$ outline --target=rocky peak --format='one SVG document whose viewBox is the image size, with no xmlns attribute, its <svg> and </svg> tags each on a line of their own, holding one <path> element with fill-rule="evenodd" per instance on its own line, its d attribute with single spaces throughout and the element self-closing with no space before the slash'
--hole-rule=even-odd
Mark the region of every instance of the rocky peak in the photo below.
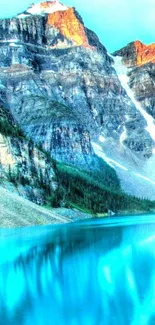
<svg viewBox="0 0 155 325">
<path fill-rule="evenodd" d="M 141 41 L 137 40 L 137 41 L 129 43 L 129 44 L 120 50 L 115 52 L 114 55 L 122 56 L 124 62 L 126 66 L 131 67 L 136 66 L 140 67 L 146 64 L 151 63 L 155 63 L 155 43 L 148 45 L 143 44 Z"/>
<path fill-rule="evenodd" d="M 137 41 L 134 43 L 135 45 L 137 57 L 137 65 L 140 66 L 145 65 L 143 64 L 151 63 L 149 62 L 155 63 L 155 44 L 146 45 L 140 42 L 141 41 Z"/>
<path fill-rule="evenodd" d="M 70 8 L 64 5 L 58 1 L 48 1 L 44 2 L 41 2 L 37 4 L 33 4 L 23 13 L 18 15 L 17 18 L 24 20 L 28 18 L 32 19 L 33 16 L 37 16 L 41 17 L 45 19 L 45 23 L 42 24 L 46 26 L 46 34 L 48 38 L 51 38 L 51 35 L 53 35 L 53 31 L 55 28 L 55 34 L 59 33 L 58 42 L 56 45 L 56 47 L 58 43 L 60 46 L 64 45 L 83 46 L 88 48 L 91 47 L 89 44 L 86 31 L 83 22 L 81 18 L 76 11 L 75 8 Z M 29 23 L 29 27 L 30 25 L 32 23 Z"/>
<path fill-rule="evenodd" d="M 136 106 L 139 108 L 147 122 L 147 124 L 151 126 L 151 131 L 153 140 L 155 140 L 155 120 L 154 122 L 155 116 L 155 82 L 155 43 L 148 45 L 143 44 L 141 41 L 138 40 L 128 44 L 128 45 L 114 53 L 114 56 L 120 56 L 121 64 L 126 66 L 125 71 L 126 76 L 128 84 L 127 87 L 131 87 L 127 90 L 131 93 L 132 100 L 136 101 Z"/>
</svg>

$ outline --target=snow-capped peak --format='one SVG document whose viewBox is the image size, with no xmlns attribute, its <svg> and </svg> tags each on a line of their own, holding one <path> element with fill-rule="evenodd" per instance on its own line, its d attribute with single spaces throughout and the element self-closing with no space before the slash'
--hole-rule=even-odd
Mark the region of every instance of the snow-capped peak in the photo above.
<svg viewBox="0 0 155 325">
<path fill-rule="evenodd" d="M 41 2 L 37 4 L 33 4 L 27 9 L 26 13 L 34 15 L 38 15 L 51 14 L 57 11 L 64 11 L 68 10 L 68 7 L 64 5 L 60 2 L 56 0 L 57 1 L 53 0 L 55 1 L 51 1 Z"/>
</svg>

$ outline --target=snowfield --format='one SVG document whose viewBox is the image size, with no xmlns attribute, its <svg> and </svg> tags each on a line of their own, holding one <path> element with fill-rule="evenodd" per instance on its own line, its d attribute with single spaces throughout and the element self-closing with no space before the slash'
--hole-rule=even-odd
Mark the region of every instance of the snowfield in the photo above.
<svg viewBox="0 0 155 325">
<path fill-rule="evenodd" d="M 42 3 L 34 4 L 27 10 L 27 13 L 34 15 L 51 14 L 58 11 L 65 11 L 69 9 L 70 8 L 64 5 L 58 1 L 51 1 L 51 3 L 48 1 L 47 7 L 42 6 Z"/>
</svg>

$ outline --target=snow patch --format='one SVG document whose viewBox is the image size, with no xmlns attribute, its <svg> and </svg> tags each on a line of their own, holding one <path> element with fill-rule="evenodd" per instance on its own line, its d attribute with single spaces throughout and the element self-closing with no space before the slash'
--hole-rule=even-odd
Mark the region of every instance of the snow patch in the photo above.
<svg viewBox="0 0 155 325">
<path fill-rule="evenodd" d="M 16 43 L 10 43 L 9 46 L 12 47 L 19 47 L 23 45 L 19 45 Z"/>
<path fill-rule="evenodd" d="M 153 181 L 149 178 L 137 173 L 134 173 L 136 176 L 142 178 L 151 183 L 154 185 L 155 185 L 155 182 Z"/>
<path fill-rule="evenodd" d="M 113 168 L 115 168 L 115 166 L 116 166 L 126 171 L 128 171 L 128 169 L 127 168 L 116 161 L 106 156 L 101 147 L 102 146 L 100 146 L 96 143 L 93 142 L 92 145 L 95 153 L 105 161 L 107 162 L 107 164 Z"/>
<path fill-rule="evenodd" d="M 17 39 L 10 39 L 8 40 L 0 40 L 0 43 L 16 43 L 20 41 Z"/>
<path fill-rule="evenodd" d="M 70 8 L 64 5 L 58 1 L 48 1 L 48 2 L 47 6 L 43 6 L 41 5 L 47 2 L 45 2 L 32 5 L 29 9 L 28 7 L 27 13 L 29 13 L 33 15 L 38 15 L 51 14 L 58 11 L 65 11 L 69 9 Z"/>
<path fill-rule="evenodd" d="M 104 141 L 105 143 L 105 138 L 101 135 L 100 134 L 99 141 L 103 143 Z"/>
<path fill-rule="evenodd" d="M 114 67 L 117 73 L 117 74 L 122 86 L 126 91 L 128 95 L 132 101 L 135 105 L 138 111 L 142 114 L 145 119 L 147 123 L 147 125 L 146 129 L 149 133 L 152 139 L 155 141 L 155 122 L 152 116 L 148 114 L 136 100 L 133 93 L 128 84 L 129 79 L 127 75 L 127 67 L 124 66 L 122 62 L 122 57 L 119 56 L 115 57 L 109 56 L 113 58 L 114 62 Z"/>
<path fill-rule="evenodd" d="M 27 14 L 20 14 L 16 17 L 21 18 L 25 18 L 31 16 Z"/>
<path fill-rule="evenodd" d="M 92 144 L 95 154 L 100 157 L 111 167 L 115 169 L 116 169 L 116 167 L 128 172 L 130 172 L 137 177 L 141 178 L 150 183 L 154 185 L 155 185 L 155 181 L 152 180 L 148 177 L 143 175 L 130 170 L 121 164 L 105 155 L 105 153 L 103 151 L 102 147 L 96 143 L 93 142 Z"/>
<path fill-rule="evenodd" d="M 120 143 L 123 145 L 124 140 L 127 138 L 127 133 L 125 125 L 124 128 L 123 132 L 120 137 Z"/>
<path fill-rule="evenodd" d="M 111 57 L 114 61 L 114 56 L 112 56 L 109 52 L 107 53 L 109 57 Z"/>
</svg>

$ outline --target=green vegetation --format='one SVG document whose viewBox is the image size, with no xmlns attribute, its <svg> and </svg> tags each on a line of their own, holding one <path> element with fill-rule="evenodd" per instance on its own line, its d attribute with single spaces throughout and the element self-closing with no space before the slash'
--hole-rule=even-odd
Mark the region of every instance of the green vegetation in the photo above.
<svg viewBox="0 0 155 325">
<path fill-rule="evenodd" d="M 83 208 L 76 204 L 72 203 L 70 203 L 70 208 L 72 208 L 81 211 L 79 212 L 83 212 L 83 213 L 92 215 L 92 211 L 85 208 Z"/>
<path fill-rule="evenodd" d="M 49 114 L 49 118 L 55 120 L 55 119 L 60 120 L 68 120 L 66 121 L 72 120 L 76 120 L 77 118 L 77 116 L 75 116 L 75 111 L 74 114 L 71 108 L 67 106 L 62 103 L 56 101 L 50 100 L 49 100 L 43 96 L 34 95 L 29 97 L 31 98 L 29 99 L 33 99 L 37 102 L 38 100 L 39 104 L 42 104 L 43 108 L 45 105 L 45 108 L 48 102 L 48 110 L 46 110 L 46 118 Z"/>
<path fill-rule="evenodd" d="M 42 151 L 46 156 L 48 162 L 51 163 L 54 169 L 56 177 L 55 181 L 57 182 L 58 187 L 54 192 L 51 188 L 49 184 L 45 184 L 42 173 L 38 176 L 35 169 L 31 170 L 32 180 L 23 176 L 20 170 L 17 170 L 15 174 L 9 166 L 8 177 L 9 181 L 16 185 L 20 184 L 24 185 L 28 185 L 41 188 L 43 190 L 48 202 L 53 207 L 57 207 L 61 206 L 78 208 L 87 213 L 103 214 L 110 210 L 115 212 L 126 211 L 130 212 L 146 211 L 150 211 L 155 209 L 155 203 L 148 200 L 142 200 L 128 195 L 122 192 L 120 185 L 120 183 L 115 171 L 109 166 L 102 159 L 98 158 L 97 162 L 96 169 L 91 171 L 86 171 L 75 168 L 53 160 L 48 153 L 43 150 L 42 145 L 37 145 L 38 149 Z M 18 125 L 14 124 L 9 113 L 4 110 L 0 107 L 0 133 L 6 136 L 17 137 L 24 137 L 23 133 Z M 65 116 L 72 118 L 72 113 L 68 108 L 61 104 L 54 102 L 50 102 L 50 106 L 54 117 L 61 118 Z"/>
<path fill-rule="evenodd" d="M 119 179 L 114 169 L 109 166 L 103 159 L 97 156 L 96 155 L 96 159 L 98 167 L 95 169 L 88 172 L 88 171 L 83 172 L 100 185 L 102 184 L 108 188 L 121 191 L 121 188 Z"/>
<path fill-rule="evenodd" d="M 120 184 L 115 171 L 103 162 L 100 163 L 104 169 L 93 172 L 83 171 L 56 161 L 52 159 L 50 159 L 56 174 L 56 180 L 58 187 L 54 192 L 48 185 L 43 183 L 42 175 L 36 178 L 36 171 L 31 171 L 33 176 L 33 186 L 42 189 L 49 205 L 55 208 L 62 206 L 68 208 L 76 208 L 86 213 L 95 214 L 103 214 L 108 212 L 109 209 L 116 213 L 121 211 L 136 212 L 152 211 L 155 207 L 155 203 L 148 200 L 142 200 L 128 195 L 121 191 Z M 8 179 L 16 185 L 20 184 L 24 185 L 31 185 L 30 180 L 24 177 L 18 172 L 14 175 L 9 168 Z"/>
<path fill-rule="evenodd" d="M 22 137 L 24 137 L 24 135 L 22 131 L 19 127 L 20 126 L 14 125 L 8 121 L 7 117 L 5 117 L 0 115 L 0 133 L 4 135 L 5 136 Z"/>
<path fill-rule="evenodd" d="M 63 119 L 63 121 L 66 117 L 68 119 L 66 120 L 75 119 L 75 115 L 70 108 L 61 103 L 55 101 L 51 101 L 50 104 L 50 109 L 51 107 L 50 113 L 52 117 L 56 117 L 58 119 Z"/>
<path fill-rule="evenodd" d="M 51 198 L 51 205 L 55 207 L 59 206 L 62 201 L 66 207 L 71 207 L 72 205 L 76 205 L 83 209 L 87 209 L 93 213 L 106 213 L 109 209 L 115 212 L 124 211 L 149 211 L 155 208 L 155 202 L 151 202 L 148 200 L 142 200 L 128 195 L 122 192 L 120 188 L 118 180 L 115 184 L 115 172 L 105 164 L 105 169 L 102 174 L 101 172 L 90 173 L 79 170 L 61 163 L 55 163 L 55 170 L 57 177 L 57 181 L 59 186 L 55 193 Z M 109 184 L 109 179 L 110 181 L 110 187 Z"/>
<path fill-rule="evenodd" d="M 13 183 L 16 187 L 19 184 L 24 185 L 22 186 L 30 185 L 31 181 L 30 183 L 30 179 L 22 175 L 20 171 L 19 170 L 18 168 L 16 171 L 17 172 L 12 171 L 10 166 L 9 165 L 8 173 L 7 177 L 8 177 L 9 182 Z"/>
</svg>

